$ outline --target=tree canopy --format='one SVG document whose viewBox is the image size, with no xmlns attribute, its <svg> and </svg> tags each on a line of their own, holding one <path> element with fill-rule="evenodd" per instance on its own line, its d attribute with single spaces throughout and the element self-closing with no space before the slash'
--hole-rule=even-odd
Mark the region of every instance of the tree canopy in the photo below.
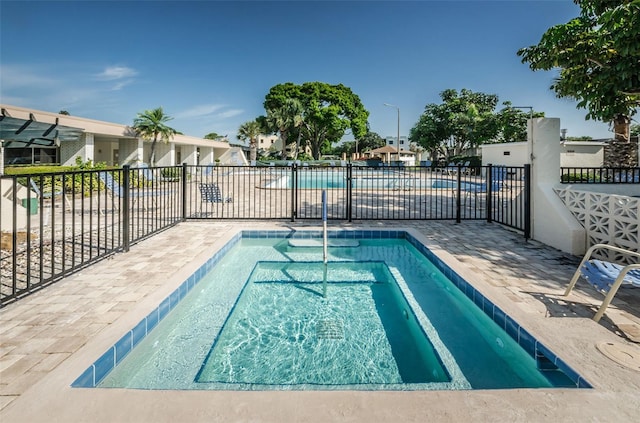
<svg viewBox="0 0 640 423">
<path fill-rule="evenodd" d="M 377 132 L 367 131 L 367 133 L 357 141 L 357 153 L 367 152 L 386 145 L 386 141 Z M 346 141 L 343 143 L 335 146 L 330 153 L 340 155 L 344 154 L 349 156 L 353 153 L 356 153 L 356 141 Z"/>
<path fill-rule="evenodd" d="M 578 100 L 577 106 L 588 111 L 586 118 L 608 122 L 613 121 L 616 138 L 628 141 L 630 118 L 636 113 L 640 103 L 640 0 L 574 0 L 581 8 L 581 14 L 567 23 L 552 27 L 545 32 L 537 45 L 520 49 L 517 53 L 532 70 L 543 70 L 560 69 L 560 74 L 551 86 L 558 97 L 568 97 Z"/>
<path fill-rule="evenodd" d="M 366 134 L 368 113 L 362 104 L 358 96 L 347 87 L 341 84 L 335 85 L 319 82 L 309 82 L 299 85 L 289 82 L 273 86 L 265 98 L 264 106 L 267 113 L 267 121 L 275 122 L 269 116 L 277 115 L 276 121 L 283 123 L 278 129 L 285 144 L 288 140 L 288 136 L 295 133 L 298 140 L 302 140 L 308 144 L 315 159 L 319 158 L 322 151 L 341 139 L 349 128 L 357 140 Z M 281 115 L 277 117 L 279 111 L 285 111 L 292 100 L 297 100 L 303 108 L 299 114 L 290 112 L 288 119 Z"/>
<path fill-rule="evenodd" d="M 152 141 L 149 159 L 149 162 L 152 166 L 155 165 L 155 152 L 157 141 L 160 140 L 167 143 L 173 136 L 179 133 L 179 132 L 165 124 L 174 118 L 164 114 L 162 107 L 157 108 L 138 113 L 133 123 L 133 128 L 137 133 L 141 137 Z"/>
<path fill-rule="evenodd" d="M 221 138 L 226 138 L 226 135 L 221 135 L 215 132 L 212 132 L 207 134 L 202 138 L 212 140 L 217 140 Z"/>
<path fill-rule="evenodd" d="M 410 131 L 409 138 L 411 142 L 422 147 L 430 152 L 432 157 L 437 157 L 441 155 L 448 155 L 448 149 L 453 148 L 453 155 L 459 155 L 466 149 L 490 142 L 505 142 L 520 141 L 526 139 L 526 120 L 530 117 L 530 113 L 526 113 L 516 108 L 512 107 L 510 102 L 503 102 L 504 108 L 497 112 L 495 110 L 499 100 L 497 95 L 471 91 L 467 89 L 463 89 L 459 92 L 453 89 L 447 89 L 439 94 L 443 102 L 439 104 L 431 103 L 426 105 L 424 112 Z M 544 114 L 535 112 L 533 116 L 540 116 Z"/>
<path fill-rule="evenodd" d="M 256 160 L 257 152 L 257 141 L 259 136 L 261 132 L 261 128 L 259 123 L 255 120 L 243 123 L 238 129 L 237 138 L 243 141 L 249 140 L 250 154 L 250 160 Z"/>
</svg>

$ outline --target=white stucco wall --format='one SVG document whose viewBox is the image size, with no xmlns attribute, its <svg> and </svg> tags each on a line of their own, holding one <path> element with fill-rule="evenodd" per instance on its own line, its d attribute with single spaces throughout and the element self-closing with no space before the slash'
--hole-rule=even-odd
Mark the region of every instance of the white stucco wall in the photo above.
<svg viewBox="0 0 640 423">
<path fill-rule="evenodd" d="M 528 162 L 528 142 L 517 142 L 515 143 L 487 144 L 481 146 L 482 163 L 483 167 L 489 164 L 495 165 L 516 166 L 522 166 Z"/>
<path fill-rule="evenodd" d="M 577 142 L 568 141 L 560 143 L 561 165 L 563 167 L 602 167 L 604 160 L 604 143 L 596 142 Z"/>
<path fill-rule="evenodd" d="M 555 192 L 554 188 L 560 185 L 560 120 L 556 118 L 535 118 L 532 127 L 533 132 L 531 150 L 532 179 L 531 183 L 532 191 L 531 195 L 532 209 L 532 238 L 536 240 L 574 255 L 581 255 L 585 253 L 586 239 L 586 233 L 584 229 L 567 208 Z"/>
<path fill-rule="evenodd" d="M 15 195 L 13 189 L 13 180 L 9 178 L 6 179 L 0 179 L 0 194 L 2 197 L 0 201 L 0 223 L 2 232 L 12 232 L 14 223 L 13 218 L 13 204 L 15 200 L 17 206 L 16 221 L 16 229 L 24 229 L 27 225 L 27 211 L 22 202 L 23 199 L 27 199 L 28 189 L 18 183 Z M 30 195 L 32 201 L 36 199 L 36 194 L 32 192 Z M 39 205 L 38 210 L 43 206 Z"/>
<path fill-rule="evenodd" d="M 142 155 L 138 148 L 139 140 L 119 139 L 117 147 L 119 151 L 119 161 L 121 166 L 126 164 L 131 165 L 136 165 L 139 163 L 144 162 Z"/>
</svg>

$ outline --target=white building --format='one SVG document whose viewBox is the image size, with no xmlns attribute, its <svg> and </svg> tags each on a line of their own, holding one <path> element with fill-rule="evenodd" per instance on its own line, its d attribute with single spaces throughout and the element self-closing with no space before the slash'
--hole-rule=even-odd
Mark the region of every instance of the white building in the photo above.
<svg viewBox="0 0 640 423">
<path fill-rule="evenodd" d="M 407 136 L 400 136 L 399 142 L 397 136 L 387 136 L 385 139 L 386 145 L 396 148 L 396 150 L 401 151 L 406 150 L 410 150 L 410 145 Z"/>
<path fill-rule="evenodd" d="M 4 148 L 5 164 L 17 163 L 75 165 L 78 156 L 82 162 L 104 162 L 109 165 L 121 166 L 126 164 L 133 165 L 149 162 L 152 143 L 137 136 L 130 126 L 7 105 L 1 105 L 0 124 L 0 139 Z M 156 145 L 155 160 L 157 166 L 169 166 L 184 163 L 191 165 L 204 165 L 211 164 L 231 148 L 228 143 L 184 135 L 175 135 L 167 144 L 159 140 Z"/>
<path fill-rule="evenodd" d="M 599 167 L 603 166 L 604 158 L 604 149 L 608 142 L 598 141 L 562 141 L 558 140 L 560 147 L 560 167 Z M 487 144 L 481 145 L 482 155 L 482 161 L 483 165 L 492 164 L 496 165 L 517 166 L 521 166 L 529 161 L 529 149 L 527 142 Z"/>
</svg>

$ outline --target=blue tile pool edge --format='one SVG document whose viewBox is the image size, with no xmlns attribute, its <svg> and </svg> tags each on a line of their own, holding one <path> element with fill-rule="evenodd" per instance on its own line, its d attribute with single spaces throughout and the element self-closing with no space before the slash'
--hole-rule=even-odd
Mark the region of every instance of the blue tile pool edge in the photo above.
<svg viewBox="0 0 640 423">
<path fill-rule="evenodd" d="M 72 383 L 70 387 L 81 388 L 95 388 L 110 371 L 125 358 L 128 353 L 168 314 L 227 253 L 233 247 L 244 238 L 300 238 L 304 239 L 322 237 L 322 230 L 243 230 L 234 235 L 224 246 L 195 271 L 153 310 L 103 354 Z M 538 364 L 539 370 L 560 370 L 572 380 L 577 388 L 593 388 L 590 384 L 546 346 L 538 341 L 514 320 L 461 277 L 417 239 L 405 230 L 331 230 L 327 232 L 327 238 L 350 239 L 405 239 L 427 258 L 489 317 L 521 346 Z"/>
<path fill-rule="evenodd" d="M 453 270 L 422 243 L 409 233 L 405 231 L 405 239 L 421 253 L 427 257 L 431 262 L 489 317 L 526 351 L 537 363 L 540 371 L 557 369 L 561 371 L 574 382 L 576 388 L 592 388 L 592 385 L 579 375 L 576 371 L 560 358 L 550 349 L 538 340 L 502 310 L 483 295 Z"/>
</svg>

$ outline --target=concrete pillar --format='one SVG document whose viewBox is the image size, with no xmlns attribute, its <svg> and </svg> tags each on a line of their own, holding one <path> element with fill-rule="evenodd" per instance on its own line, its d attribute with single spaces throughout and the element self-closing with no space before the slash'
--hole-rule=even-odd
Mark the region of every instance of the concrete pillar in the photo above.
<svg viewBox="0 0 640 423">
<path fill-rule="evenodd" d="M 126 164 L 133 166 L 137 166 L 143 162 L 143 157 L 140 153 L 138 147 L 139 143 L 138 140 L 132 139 L 125 139 L 123 138 L 118 140 L 119 161 L 121 165 Z"/>
<path fill-rule="evenodd" d="M 176 165 L 176 148 L 175 143 L 171 142 L 169 144 L 169 164 L 167 165 L 174 166 Z"/>
<path fill-rule="evenodd" d="M 146 160 L 144 156 L 144 141 L 142 138 L 138 138 L 137 140 L 136 157 L 137 155 L 136 160 L 138 163 L 142 163 Z"/>
<path fill-rule="evenodd" d="M 198 163 L 197 147 L 194 145 L 182 145 L 181 148 L 182 157 L 181 158 L 182 163 L 186 163 L 189 165 L 197 165 Z"/>
<path fill-rule="evenodd" d="M 574 255 L 581 255 L 585 253 L 586 239 L 586 231 L 565 206 L 563 202 L 554 191 L 554 187 L 560 186 L 560 118 L 537 118 L 529 121 L 529 135 L 530 159 L 532 178 L 531 184 L 532 224 L 532 238 L 536 240 Z"/>
<path fill-rule="evenodd" d="M 207 165 L 215 163 L 214 162 L 214 151 L 213 147 L 201 147 L 200 149 L 200 153 L 199 164 L 203 165 Z"/>
<path fill-rule="evenodd" d="M 95 163 L 95 152 L 94 133 L 85 133 L 85 148 L 83 162 L 88 162 L 90 159 L 92 163 Z"/>
</svg>

